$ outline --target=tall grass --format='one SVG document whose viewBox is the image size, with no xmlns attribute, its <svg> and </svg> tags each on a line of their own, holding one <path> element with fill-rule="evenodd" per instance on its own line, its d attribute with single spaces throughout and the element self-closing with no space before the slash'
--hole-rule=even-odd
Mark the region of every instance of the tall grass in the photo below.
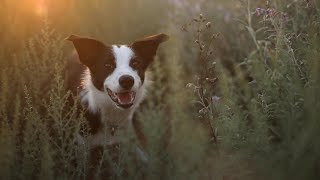
<svg viewBox="0 0 320 180">
<path fill-rule="evenodd" d="M 111 162 L 112 179 L 300 179 L 317 179 L 320 175 L 320 144 L 318 140 L 320 129 L 320 70 L 320 14 L 319 1 L 252 1 L 248 0 L 216 1 L 203 0 L 167 1 L 111 1 L 96 0 L 88 2 L 72 0 L 68 1 L 44 1 L 41 11 L 37 10 L 40 1 L 32 0 L 26 1 L 6 0 L 0 2 L 1 45 L 0 56 L 1 71 L 0 76 L 0 179 L 82 179 L 87 175 L 89 149 L 86 145 L 76 145 L 75 140 L 78 132 L 82 131 L 85 136 L 89 136 L 85 119 L 77 104 L 67 104 L 71 94 L 65 90 L 64 81 L 65 64 L 72 47 L 65 45 L 64 36 L 74 33 L 95 37 L 109 43 L 125 43 L 145 35 L 161 32 L 165 32 L 171 35 L 171 40 L 161 47 L 151 68 L 154 82 L 145 102 L 137 113 L 138 120 L 142 122 L 147 141 L 148 162 L 143 162 L 136 158 L 133 140 L 123 146 L 119 162 Z M 105 162 L 110 161 L 110 156 L 106 150 L 100 171 L 103 175 Z"/>
</svg>

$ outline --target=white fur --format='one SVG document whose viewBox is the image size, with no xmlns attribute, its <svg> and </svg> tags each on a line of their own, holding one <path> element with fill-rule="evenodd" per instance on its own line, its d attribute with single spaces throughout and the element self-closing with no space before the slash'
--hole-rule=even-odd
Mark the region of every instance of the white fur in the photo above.
<svg viewBox="0 0 320 180">
<path fill-rule="evenodd" d="M 122 89 L 119 83 L 119 78 L 124 75 L 128 75 L 132 76 L 134 80 L 134 84 L 132 88 L 133 91 L 135 91 L 141 86 L 141 82 L 140 78 L 135 70 L 130 67 L 130 61 L 134 56 L 134 52 L 127 46 L 123 45 L 119 47 L 117 46 L 113 46 L 113 52 L 116 62 L 116 69 L 105 79 L 104 86 L 110 89 L 114 92 L 118 92 Z"/>
</svg>

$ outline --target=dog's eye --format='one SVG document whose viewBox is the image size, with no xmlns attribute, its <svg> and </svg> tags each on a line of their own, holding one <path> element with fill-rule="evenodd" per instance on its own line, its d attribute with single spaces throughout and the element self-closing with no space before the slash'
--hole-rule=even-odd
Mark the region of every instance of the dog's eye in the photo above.
<svg viewBox="0 0 320 180">
<path fill-rule="evenodd" d="M 110 64 L 105 64 L 105 67 L 109 69 L 113 69 L 114 67 L 114 65 Z"/>
<path fill-rule="evenodd" d="M 139 67 L 140 63 L 139 61 L 134 61 L 133 63 L 132 61 L 132 66 L 135 68 Z"/>
</svg>

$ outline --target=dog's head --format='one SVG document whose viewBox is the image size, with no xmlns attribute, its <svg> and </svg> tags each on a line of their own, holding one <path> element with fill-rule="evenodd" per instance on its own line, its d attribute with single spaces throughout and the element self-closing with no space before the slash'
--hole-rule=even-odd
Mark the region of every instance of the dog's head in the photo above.
<svg viewBox="0 0 320 180">
<path fill-rule="evenodd" d="M 79 56 L 80 61 L 86 66 L 87 66 L 90 71 L 91 80 L 96 89 L 107 94 L 110 99 L 119 107 L 125 109 L 130 108 L 135 103 L 136 95 L 140 91 L 145 79 L 145 73 L 149 65 L 153 60 L 159 45 L 161 43 L 168 40 L 168 36 L 164 34 L 158 34 L 137 40 L 130 45 L 120 45 L 122 46 L 114 45 L 110 46 L 100 41 L 93 39 L 72 35 L 66 39 L 72 41 Z"/>
</svg>

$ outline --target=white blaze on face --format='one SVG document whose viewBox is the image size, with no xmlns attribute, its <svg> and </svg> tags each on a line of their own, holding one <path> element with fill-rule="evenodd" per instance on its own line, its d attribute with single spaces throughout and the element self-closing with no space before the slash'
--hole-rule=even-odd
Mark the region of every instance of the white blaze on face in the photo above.
<svg viewBox="0 0 320 180">
<path fill-rule="evenodd" d="M 115 59 L 116 67 L 112 73 L 105 79 L 104 84 L 105 89 L 110 96 L 110 97 L 113 101 L 117 103 L 126 105 L 127 104 L 132 104 L 135 98 L 136 93 L 139 89 L 141 85 L 141 80 L 136 70 L 135 70 L 131 68 L 130 63 L 131 59 L 135 56 L 133 51 L 129 47 L 124 45 L 120 46 L 115 46 L 115 44 L 112 48 L 113 54 Z M 132 77 L 134 79 L 134 83 L 133 86 L 130 91 L 123 91 L 123 88 L 120 86 L 119 81 L 120 77 L 124 75 L 127 75 Z"/>
<path fill-rule="evenodd" d="M 114 45 L 112 46 L 114 48 L 112 49 L 114 54 L 116 65 L 116 67 L 112 73 L 106 78 L 104 82 L 104 86 L 109 88 L 110 90 L 114 92 L 118 92 L 122 89 L 119 83 L 119 78 L 124 75 L 128 75 L 132 76 L 134 80 L 134 84 L 132 88 L 133 91 L 138 89 L 141 84 L 141 82 L 140 78 L 135 70 L 130 67 L 130 61 L 134 56 L 134 52 L 127 46 L 123 45 L 119 47 Z"/>
</svg>

